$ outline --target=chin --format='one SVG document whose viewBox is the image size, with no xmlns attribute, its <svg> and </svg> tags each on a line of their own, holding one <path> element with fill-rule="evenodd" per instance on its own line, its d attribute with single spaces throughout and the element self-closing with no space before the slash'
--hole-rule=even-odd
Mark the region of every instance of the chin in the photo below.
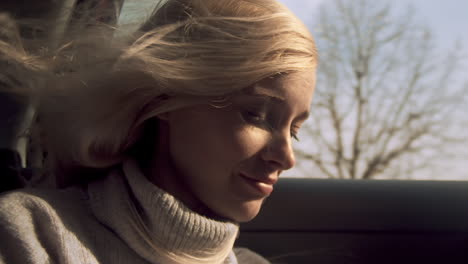
<svg viewBox="0 0 468 264">
<path fill-rule="evenodd" d="M 262 201 L 251 201 L 244 204 L 243 204 L 234 208 L 231 207 L 230 210 L 222 210 L 225 212 L 220 212 L 220 215 L 234 222 L 239 223 L 249 222 L 250 221 L 256 217 L 260 211 L 262 203 Z"/>
</svg>

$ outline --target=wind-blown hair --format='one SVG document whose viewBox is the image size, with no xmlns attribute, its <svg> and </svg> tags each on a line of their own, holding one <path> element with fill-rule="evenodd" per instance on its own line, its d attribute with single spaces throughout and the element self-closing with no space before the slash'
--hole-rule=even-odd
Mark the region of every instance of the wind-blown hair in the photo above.
<svg viewBox="0 0 468 264">
<path fill-rule="evenodd" d="M 135 32 L 120 37 L 109 35 L 110 27 L 102 24 L 88 27 L 71 26 L 59 45 L 38 48 L 28 54 L 18 43 L 4 38 L 0 38 L 0 64 L 5 70 L 0 73 L 0 87 L 27 93 L 36 110 L 37 119 L 34 123 L 39 136 L 36 140 L 47 153 L 45 169 L 57 179 L 57 184 L 63 187 L 80 180 L 77 172 L 85 168 L 106 169 L 118 164 L 129 155 L 136 155 L 136 145 L 144 146 L 145 132 L 157 115 L 194 104 L 207 103 L 239 91 L 269 77 L 292 72 L 314 71 L 317 63 L 317 54 L 312 37 L 304 25 L 284 6 L 273 0 L 169 0 L 156 10 L 154 14 Z"/>
</svg>

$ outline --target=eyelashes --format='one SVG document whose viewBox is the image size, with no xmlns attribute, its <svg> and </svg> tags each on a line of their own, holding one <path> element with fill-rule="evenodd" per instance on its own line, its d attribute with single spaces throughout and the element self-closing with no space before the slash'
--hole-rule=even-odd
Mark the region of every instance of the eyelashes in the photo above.
<svg viewBox="0 0 468 264">
<path fill-rule="evenodd" d="M 241 110 L 241 116 L 244 121 L 245 122 L 249 124 L 269 131 L 273 131 L 275 127 L 273 124 L 276 123 L 278 118 L 272 117 L 267 114 L 267 111 L 263 110 Z M 299 130 L 299 128 L 295 127 L 297 128 L 291 128 L 290 135 L 294 140 L 299 141 L 299 139 L 297 135 L 297 130 Z"/>
<path fill-rule="evenodd" d="M 245 121 L 251 124 L 253 124 L 265 126 L 269 126 L 267 119 L 266 113 L 263 111 L 245 110 L 241 112 L 241 114 L 244 120 Z M 271 129 L 272 129 L 271 125 L 270 128 Z"/>
<path fill-rule="evenodd" d="M 291 137 L 295 140 L 299 142 L 300 140 L 298 136 L 298 133 L 293 131 L 291 131 Z"/>
</svg>

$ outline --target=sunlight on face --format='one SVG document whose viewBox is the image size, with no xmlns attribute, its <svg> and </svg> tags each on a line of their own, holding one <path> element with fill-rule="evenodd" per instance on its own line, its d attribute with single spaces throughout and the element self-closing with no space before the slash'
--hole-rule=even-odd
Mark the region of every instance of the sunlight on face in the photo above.
<svg viewBox="0 0 468 264">
<path fill-rule="evenodd" d="M 177 192 L 191 192 L 191 197 L 185 193 L 177 196 L 194 209 L 198 207 L 193 201 L 199 201 L 215 215 L 239 222 L 249 221 L 258 214 L 263 200 L 271 193 L 280 173 L 294 166 L 295 160 L 291 143 L 302 123 L 308 115 L 315 83 L 315 73 L 294 73 L 264 80 L 231 98 L 231 103 L 228 107 L 217 108 L 207 104 L 182 109 L 170 113 L 167 121 L 169 129 L 169 154 L 173 164 L 186 188 Z"/>
</svg>

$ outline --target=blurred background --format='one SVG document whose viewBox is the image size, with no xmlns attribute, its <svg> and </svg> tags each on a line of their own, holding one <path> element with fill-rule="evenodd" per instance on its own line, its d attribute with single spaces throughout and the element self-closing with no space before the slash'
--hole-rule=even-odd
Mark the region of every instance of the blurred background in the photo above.
<svg viewBox="0 0 468 264">
<path fill-rule="evenodd" d="M 465 171 L 468 152 L 466 147 L 468 75 L 467 68 L 468 17 L 465 13 L 468 8 L 468 2 L 464 0 L 393 0 L 279 0 L 294 12 L 310 29 L 316 40 L 320 56 L 317 87 L 312 106 L 312 115 L 302 128 L 299 135 L 300 141 L 295 143 L 297 166 L 283 174 L 288 177 L 299 177 L 348 179 L 468 180 L 468 175 Z M 45 31 L 22 30 L 22 34 L 26 37 L 44 33 L 52 40 L 60 38 L 71 19 L 92 19 L 121 26 L 117 34 L 129 32 L 148 16 L 159 1 L 155 0 L 108 0 L 24 1 L 2 0 L 0 10 L 9 12 L 16 17 L 48 19 L 58 25 Z M 26 128 L 34 111 L 25 104 L 0 93 L 0 148 L 18 151 L 23 166 L 27 165 L 27 140 L 15 136 Z M 91 18 L 83 18 L 73 10 L 84 4 L 91 5 L 96 11 Z"/>
<path fill-rule="evenodd" d="M 280 0 L 303 20 L 315 36 L 320 54 L 317 89 L 312 107 L 313 116 L 302 131 L 301 140 L 296 146 L 299 166 L 285 174 L 296 177 L 317 177 L 359 179 L 390 179 L 463 180 L 468 179 L 466 161 L 468 154 L 466 146 L 467 110 L 468 73 L 466 64 L 468 33 L 465 29 L 468 24 L 468 18 L 463 10 L 468 10 L 468 2 L 461 0 L 400 0 L 394 1 L 376 0 L 324 0 L 318 1 Z"/>
<path fill-rule="evenodd" d="M 466 147 L 468 122 L 467 115 L 468 70 L 467 66 L 468 18 L 468 2 L 464 0 L 393 0 L 279 0 L 293 11 L 306 25 L 315 36 L 320 56 L 317 87 L 312 106 L 313 114 L 301 130 L 299 142 L 295 143 L 297 166 L 283 174 L 288 177 L 355 179 L 468 180 L 467 165 L 468 152 Z M 134 23 L 147 15 L 155 1 L 127 1 L 119 20 L 121 24 Z"/>
</svg>

